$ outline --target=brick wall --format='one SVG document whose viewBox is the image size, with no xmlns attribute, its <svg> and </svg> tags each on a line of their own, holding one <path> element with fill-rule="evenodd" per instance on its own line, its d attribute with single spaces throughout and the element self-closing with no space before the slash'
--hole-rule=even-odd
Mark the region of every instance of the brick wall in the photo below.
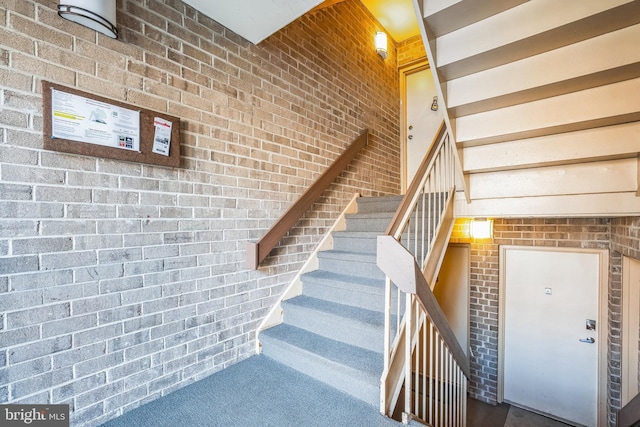
<svg viewBox="0 0 640 427">
<path fill-rule="evenodd" d="M 609 427 L 616 427 L 616 422 L 615 412 L 621 408 L 621 389 L 622 337 L 621 333 L 622 317 L 622 266 L 623 260 L 621 252 L 613 248 L 616 237 L 614 234 L 616 226 L 612 224 L 612 248 L 610 252 L 610 265 L 608 289 L 608 317 L 609 327 L 608 342 L 607 379 L 607 399 L 608 421 Z"/>
<path fill-rule="evenodd" d="M 626 218 L 616 218 L 612 220 L 611 233 L 611 249 L 610 262 L 611 268 L 609 286 L 609 324 L 610 330 L 609 339 L 608 382 L 608 390 L 609 426 L 614 427 L 616 420 L 613 411 L 621 408 L 621 374 L 622 350 L 621 346 L 622 312 L 622 273 L 623 255 L 640 261 L 640 217 L 628 217 Z M 640 343 L 637 344 L 640 352 Z"/>
<path fill-rule="evenodd" d="M 358 0 L 349 0 L 301 18 L 256 47 L 178 0 L 119 0 L 117 17 L 122 37 L 115 41 L 57 16 L 55 0 L 0 2 L 0 349 L 0 403 L 70 403 L 73 425 L 95 425 L 253 354 L 256 327 L 353 194 L 373 195 L 396 194 L 400 190 L 398 74 L 395 47 L 385 62 L 375 52 L 372 35 L 379 26 Z M 174 169 L 43 151 L 41 83 L 43 79 L 182 118 L 182 165 Z M 245 242 L 257 238 L 365 127 L 370 129 L 370 143 L 257 272 L 245 270 Z"/>
<path fill-rule="evenodd" d="M 409 64 L 417 60 L 426 59 L 427 55 L 421 36 L 417 35 L 398 43 L 397 54 L 398 68 Z"/>
</svg>

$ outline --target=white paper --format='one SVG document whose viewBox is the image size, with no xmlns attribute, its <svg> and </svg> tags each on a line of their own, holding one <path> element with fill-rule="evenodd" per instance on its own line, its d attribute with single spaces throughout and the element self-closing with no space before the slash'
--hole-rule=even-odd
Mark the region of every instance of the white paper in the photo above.
<svg viewBox="0 0 640 427">
<path fill-rule="evenodd" d="M 140 151 L 140 115 L 139 111 L 122 108 L 114 105 L 52 89 L 52 137 L 94 144 L 133 151 Z"/>
<path fill-rule="evenodd" d="M 154 137 L 154 142 L 152 152 L 155 153 L 167 156 L 169 156 L 170 146 L 171 140 L 172 122 L 163 119 L 155 116 L 154 121 L 155 132 Z"/>
</svg>

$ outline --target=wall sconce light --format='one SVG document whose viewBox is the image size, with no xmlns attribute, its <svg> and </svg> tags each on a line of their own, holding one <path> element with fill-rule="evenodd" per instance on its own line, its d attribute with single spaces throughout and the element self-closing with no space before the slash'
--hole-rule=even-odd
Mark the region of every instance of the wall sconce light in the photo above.
<svg viewBox="0 0 640 427">
<path fill-rule="evenodd" d="M 485 219 L 472 219 L 469 224 L 469 233 L 471 238 L 478 239 L 487 239 L 493 237 L 493 220 Z"/>
<path fill-rule="evenodd" d="M 375 39 L 375 45 L 377 53 L 383 58 L 381 59 L 386 59 L 388 55 L 387 50 L 387 36 L 385 32 L 379 31 L 375 34 L 374 41 Z"/>
<path fill-rule="evenodd" d="M 58 7 L 58 16 L 80 24 L 115 39 L 118 37 L 118 31 L 116 27 L 116 0 L 60 0 Z"/>
<path fill-rule="evenodd" d="M 434 95 L 431 107 L 432 112 L 433 111 L 437 111 L 438 109 L 438 97 Z"/>
</svg>

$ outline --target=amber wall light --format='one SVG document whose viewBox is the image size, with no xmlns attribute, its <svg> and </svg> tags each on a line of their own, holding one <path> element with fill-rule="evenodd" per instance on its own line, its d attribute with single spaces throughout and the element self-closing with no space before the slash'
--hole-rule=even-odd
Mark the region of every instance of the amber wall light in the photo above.
<svg viewBox="0 0 640 427">
<path fill-rule="evenodd" d="M 487 219 L 472 219 L 469 224 L 469 234 L 471 238 L 478 239 L 487 239 L 493 237 L 493 220 Z"/>
<path fill-rule="evenodd" d="M 388 54 L 387 49 L 388 45 L 387 38 L 387 34 L 381 31 L 377 31 L 375 35 L 374 40 L 377 53 L 384 59 L 386 59 Z"/>
</svg>

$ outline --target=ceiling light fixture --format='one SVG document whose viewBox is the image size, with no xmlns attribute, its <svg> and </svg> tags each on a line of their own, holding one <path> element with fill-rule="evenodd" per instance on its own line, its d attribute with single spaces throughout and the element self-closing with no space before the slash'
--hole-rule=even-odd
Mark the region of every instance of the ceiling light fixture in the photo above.
<svg viewBox="0 0 640 427">
<path fill-rule="evenodd" d="M 383 58 L 381 59 L 386 59 L 388 55 L 387 50 L 387 35 L 385 32 L 379 31 L 375 34 L 374 41 L 375 39 L 375 45 L 377 53 Z"/>
<path fill-rule="evenodd" d="M 116 25 L 116 0 L 60 0 L 58 7 L 58 15 L 64 18 L 82 25 L 115 39 L 118 37 L 118 31 Z"/>
</svg>

